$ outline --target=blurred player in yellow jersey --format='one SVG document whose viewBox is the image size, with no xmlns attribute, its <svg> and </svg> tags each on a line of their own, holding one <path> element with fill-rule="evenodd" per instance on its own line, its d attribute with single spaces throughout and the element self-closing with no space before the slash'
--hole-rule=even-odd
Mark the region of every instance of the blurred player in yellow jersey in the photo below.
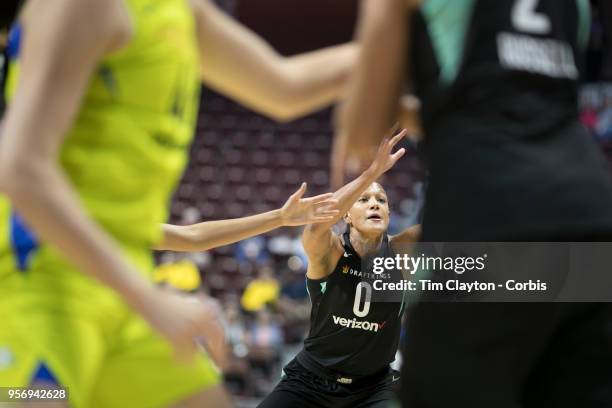
<svg viewBox="0 0 612 408">
<path fill-rule="evenodd" d="M 107 407 L 223 406 L 229 404 L 219 384 L 219 376 L 208 359 L 194 355 L 193 336 L 217 332 L 214 310 L 155 288 L 148 279 L 153 265 L 150 248 L 189 244 L 194 235 L 183 236 L 174 226 L 159 227 L 167 216 L 167 203 L 185 165 L 197 114 L 201 80 L 254 109 L 283 121 L 321 107 L 337 97 L 356 53 L 352 45 L 339 46 L 290 58 L 282 58 L 252 33 L 225 16 L 206 0 L 29 0 L 10 39 L 9 105 L 0 137 L 0 188 L 9 199 L 0 197 L 0 321 L 0 385 L 50 384 L 69 388 L 69 401 L 58 406 Z M 248 222 L 216 224 L 234 240 L 278 226 L 303 224 L 325 218 L 331 202 L 327 198 L 301 199 L 304 187 L 289 201 L 291 211 L 260 215 Z M 178 353 L 192 355 L 189 363 L 178 363 L 173 357 Z"/>
</svg>

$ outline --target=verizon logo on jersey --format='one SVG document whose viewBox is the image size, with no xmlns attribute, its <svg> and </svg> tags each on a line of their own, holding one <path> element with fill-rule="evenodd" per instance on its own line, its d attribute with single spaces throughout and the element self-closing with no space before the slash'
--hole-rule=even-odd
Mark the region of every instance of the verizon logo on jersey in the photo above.
<svg viewBox="0 0 612 408">
<path fill-rule="evenodd" d="M 383 329 L 387 321 L 380 323 L 365 321 L 357 321 L 356 318 L 350 319 L 343 318 L 333 315 L 332 314 L 334 324 L 342 326 L 349 328 L 359 329 L 367 331 L 372 331 L 377 332 Z"/>
</svg>

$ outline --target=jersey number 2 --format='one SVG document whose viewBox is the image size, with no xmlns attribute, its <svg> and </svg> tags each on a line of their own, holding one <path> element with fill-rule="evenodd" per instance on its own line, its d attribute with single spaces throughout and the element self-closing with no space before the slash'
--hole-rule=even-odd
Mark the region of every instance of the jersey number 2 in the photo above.
<svg viewBox="0 0 612 408">
<path fill-rule="evenodd" d="M 356 286 L 356 290 L 353 310 L 354 314 L 358 317 L 365 317 L 369 312 L 371 301 L 372 291 L 372 287 L 368 282 L 362 281 Z M 363 304 L 363 308 L 361 308 L 362 295 L 365 289 L 365 298 Z"/>
<path fill-rule="evenodd" d="M 531 34 L 548 34 L 551 30 L 551 20 L 544 14 L 536 12 L 536 10 L 539 0 L 516 0 L 512 10 L 512 22 L 515 28 L 519 31 Z"/>
</svg>

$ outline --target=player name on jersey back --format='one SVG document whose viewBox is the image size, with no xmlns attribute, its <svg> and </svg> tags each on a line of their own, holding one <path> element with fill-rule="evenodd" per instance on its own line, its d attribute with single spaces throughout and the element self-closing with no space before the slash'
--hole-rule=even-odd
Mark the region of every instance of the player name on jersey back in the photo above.
<svg viewBox="0 0 612 408">
<path fill-rule="evenodd" d="M 497 40 L 499 59 L 502 66 L 507 69 L 520 70 L 556 78 L 577 79 L 579 74 L 576 66 L 572 49 L 570 45 L 564 42 L 553 39 L 541 39 L 521 34 L 503 32 L 498 34 Z"/>
</svg>

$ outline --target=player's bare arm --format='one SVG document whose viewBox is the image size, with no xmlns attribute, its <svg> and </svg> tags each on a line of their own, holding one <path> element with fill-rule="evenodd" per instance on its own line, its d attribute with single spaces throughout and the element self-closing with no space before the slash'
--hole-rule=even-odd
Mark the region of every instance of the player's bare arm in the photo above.
<svg viewBox="0 0 612 408">
<path fill-rule="evenodd" d="M 336 120 L 336 139 L 334 143 L 334 158 L 333 179 L 337 182 L 343 178 L 339 173 L 344 171 L 343 164 L 347 157 L 355 157 L 363 163 L 368 163 L 381 138 L 397 119 L 399 103 L 406 63 L 405 51 L 407 46 L 408 36 L 406 8 L 405 0 L 362 0 L 357 35 L 361 50 L 355 70 L 348 85 L 347 98 Z"/>
<path fill-rule="evenodd" d="M 393 153 L 393 149 L 406 134 L 404 129 L 398 134 L 391 138 L 386 138 L 380 145 L 374 160 L 368 168 L 358 177 L 335 192 L 333 196 L 338 202 L 339 214 L 328 222 L 308 225 L 305 229 L 302 238 L 303 245 L 309 260 L 307 276 L 312 279 L 320 279 L 326 277 L 333 269 L 333 265 L 337 262 L 343 251 L 339 236 L 332 232 L 332 226 L 346 213 L 365 190 L 377 179 L 394 165 L 406 152 L 403 148 Z"/>
<path fill-rule="evenodd" d="M 283 57 L 254 33 L 226 15 L 208 0 L 191 0 L 197 22 L 198 35 L 202 64 L 203 81 L 209 86 L 233 98 L 242 104 L 279 121 L 287 121 L 324 107 L 338 98 L 344 92 L 344 86 L 350 72 L 356 61 L 357 48 L 355 44 L 340 45 L 290 57 Z"/>
<path fill-rule="evenodd" d="M 420 118 L 421 108 L 421 102 L 413 95 L 407 94 L 401 96 L 400 100 L 398 116 L 398 122 L 400 126 L 408 131 L 408 137 L 415 142 L 421 140 L 423 136 L 423 131 Z"/>
<path fill-rule="evenodd" d="M 272 230 L 281 227 L 297 226 L 314 223 L 330 222 L 339 212 L 336 208 L 337 200 L 329 193 L 307 198 L 302 198 L 307 188 L 304 182 L 301 187 L 291 196 L 281 208 L 271 211 L 243 218 L 204 222 L 185 226 L 163 224 L 164 238 L 163 242 L 157 245 L 156 249 L 179 251 L 203 251 L 237 242 Z"/>
</svg>

